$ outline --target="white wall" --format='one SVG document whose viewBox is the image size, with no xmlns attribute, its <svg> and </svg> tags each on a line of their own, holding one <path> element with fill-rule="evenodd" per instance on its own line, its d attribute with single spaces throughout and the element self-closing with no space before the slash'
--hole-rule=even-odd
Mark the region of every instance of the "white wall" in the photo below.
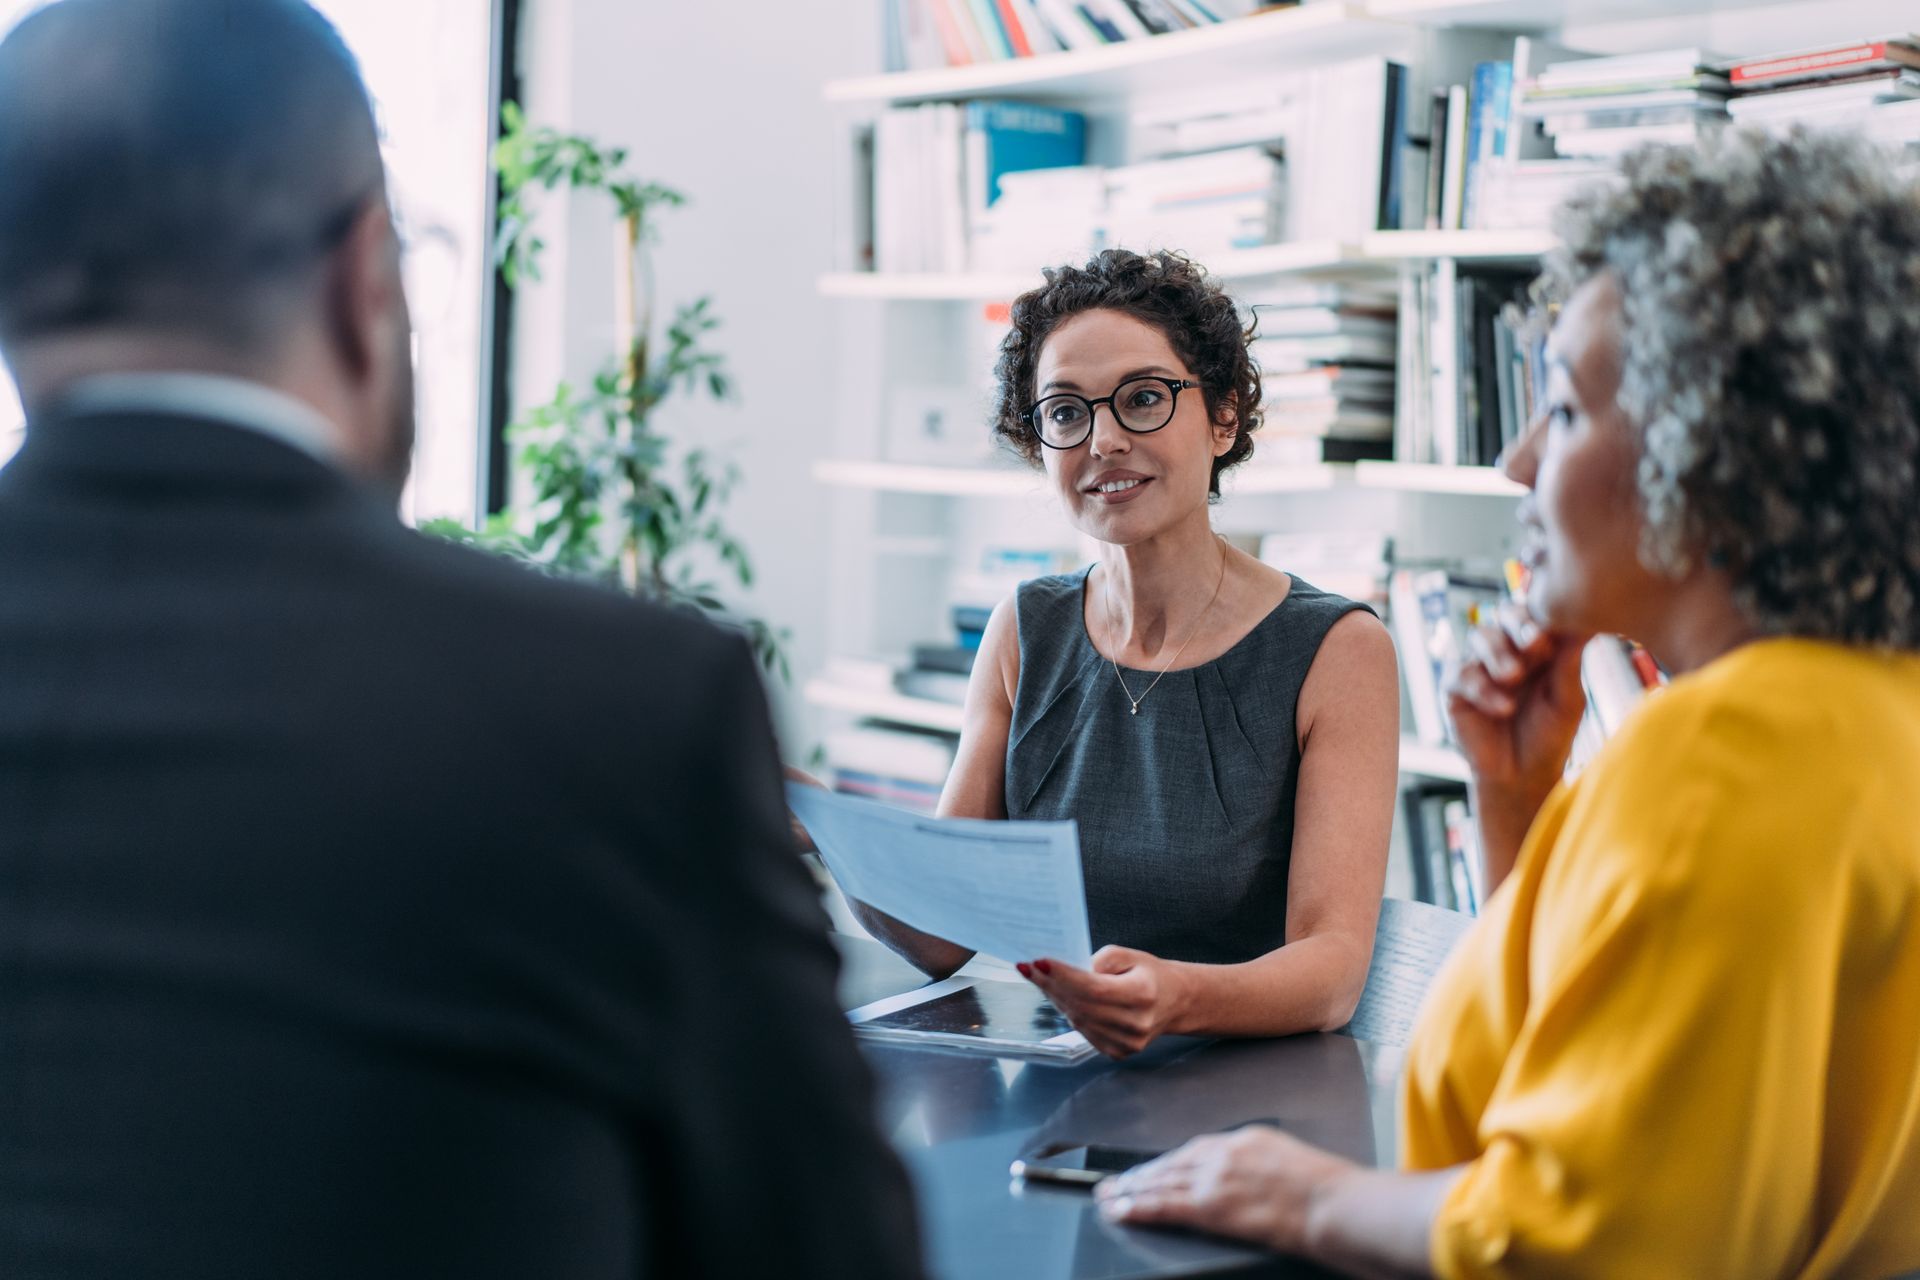
<svg viewBox="0 0 1920 1280">
<path fill-rule="evenodd" d="M 636 170 L 687 193 L 689 207 L 666 216 L 655 255 L 661 296 L 667 307 L 706 293 L 725 323 L 714 339 L 730 359 L 738 384 L 737 403 L 668 402 L 660 426 L 675 439 L 725 446 L 744 473 L 726 517 L 752 553 L 759 581 L 745 602 L 752 611 L 793 632 L 790 654 L 796 674 L 816 668 L 825 653 L 830 493 L 810 480 L 810 465 L 831 449 L 838 305 L 816 297 L 815 276 L 831 268 L 841 131 L 819 91 L 826 78 L 878 70 L 877 6 L 870 0 L 809 0 L 808 4 L 668 4 L 658 0 L 527 0 L 521 64 L 527 102 L 535 121 L 629 147 Z M 515 399 L 521 406 L 546 398 L 556 377 L 585 378 L 611 350 L 613 229 L 604 204 L 584 198 L 551 210 L 544 283 L 523 294 L 515 319 Z M 773 688 L 777 714 L 799 752 L 806 718 L 796 689 Z"/>
</svg>

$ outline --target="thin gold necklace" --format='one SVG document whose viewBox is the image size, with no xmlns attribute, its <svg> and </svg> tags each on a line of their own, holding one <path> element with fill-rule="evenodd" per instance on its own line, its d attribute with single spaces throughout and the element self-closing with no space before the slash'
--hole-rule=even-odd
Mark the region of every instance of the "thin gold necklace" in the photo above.
<svg viewBox="0 0 1920 1280">
<path fill-rule="evenodd" d="M 1142 693 L 1136 699 L 1127 686 L 1114 657 L 1109 659 L 1116 678 L 1130 704 L 1130 715 L 1137 715 L 1139 707 L 1164 676 L 1177 662 L 1196 634 L 1216 601 L 1222 587 L 1228 556 L 1222 548 L 1220 569 L 1214 590 L 1202 612 L 1198 615 L 1185 640 Z M 1110 632 L 1115 638 L 1115 653 L 1123 646 L 1123 639 L 1118 636 L 1118 628 L 1112 604 L 1110 579 L 1105 583 Z"/>
</svg>

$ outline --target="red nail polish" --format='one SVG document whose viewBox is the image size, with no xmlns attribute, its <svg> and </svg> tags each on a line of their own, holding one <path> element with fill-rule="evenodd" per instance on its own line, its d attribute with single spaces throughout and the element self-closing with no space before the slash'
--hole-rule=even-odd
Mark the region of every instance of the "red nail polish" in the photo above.
<svg viewBox="0 0 1920 1280">
<path fill-rule="evenodd" d="M 1031 972 L 1028 964 L 1023 962 L 1016 965 L 1017 969 L 1023 977 L 1031 977 Z"/>
<path fill-rule="evenodd" d="M 1035 966 L 1042 975 L 1051 975 L 1051 967 L 1049 961 L 1043 959 L 1035 962 Z"/>
</svg>

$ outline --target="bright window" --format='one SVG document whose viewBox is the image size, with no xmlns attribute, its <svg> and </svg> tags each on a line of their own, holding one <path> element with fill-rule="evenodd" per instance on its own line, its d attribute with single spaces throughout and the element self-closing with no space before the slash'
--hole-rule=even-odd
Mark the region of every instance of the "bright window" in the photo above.
<svg viewBox="0 0 1920 1280">
<path fill-rule="evenodd" d="M 407 243 L 408 288 L 416 327 L 419 440 L 405 511 L 415 519 L 444 515 L 470 519 L 478 504 L 484 416 L 486 299 L 492 284 L 488 252 L 489 149 L 494 115 L 493 48 L 498 0 L 314 0 L 315 6 L 332 20 L 359 59 L 376 104 L 392 187 Z M 0 462 L 17 446 L 21 419 L 11 385 L 0 375 Z M 0 0 L 1 34 L 44 0 Z"/>
</svg>

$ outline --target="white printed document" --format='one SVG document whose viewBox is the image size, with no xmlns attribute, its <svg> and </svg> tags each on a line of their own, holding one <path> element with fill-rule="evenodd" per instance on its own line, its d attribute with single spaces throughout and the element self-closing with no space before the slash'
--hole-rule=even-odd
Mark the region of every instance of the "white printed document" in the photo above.
<svg viewBox="0 0 1920 1280">
<path fill-rule="evenodd" d="M 968 948 L 1017 963 L 1046 957 L 1084 966 L 1092 959 L 1076 823 L 933 818 L 862 799 L 790 782 L 787 800 L 845 893 L 917 929 Z"/>
<path fill-rule="evenodd" d="M 1350 1024 L 1341 1030 L 1359 1039 L 1396 1046 L 1406 1045 L 1428 987 L 1455 946 L 1473 924 L 1474 917 L 1421 902 L 1386 897 L 1382 902 L 1367 982 Z"/>
</svg>

